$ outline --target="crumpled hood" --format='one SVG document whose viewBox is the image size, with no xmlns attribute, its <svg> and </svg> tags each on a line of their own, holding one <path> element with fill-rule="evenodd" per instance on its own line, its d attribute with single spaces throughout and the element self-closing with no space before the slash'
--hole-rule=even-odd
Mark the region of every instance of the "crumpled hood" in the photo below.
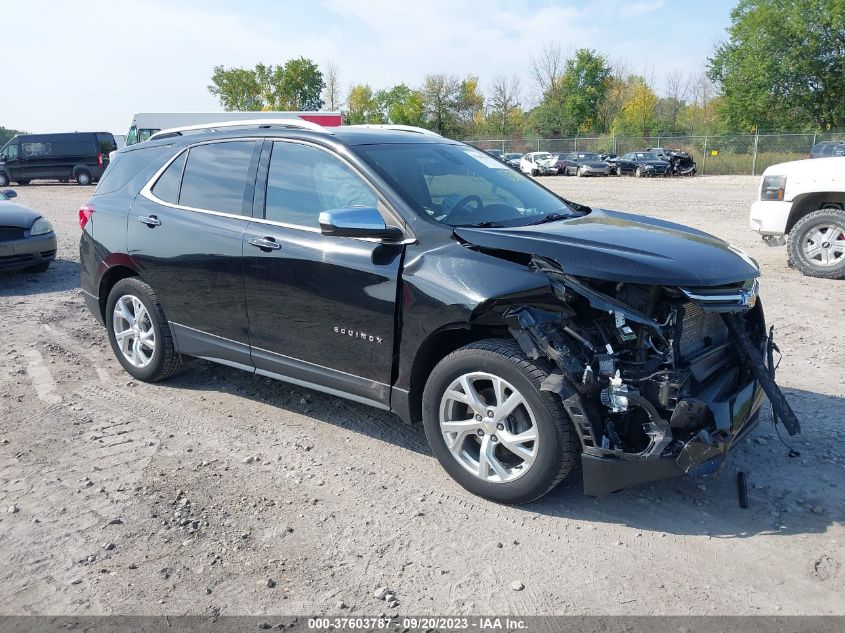
<svg viewBox="0 0 845 633">
<path fill-rule="evenodd" d="M 637 215 L 604 210 L 594 210 L 585 216 L 533 226 L 501 228 L 455 228 L 454 233 L 462 241 L 482 248 L 535 255 L 553 259 L 569 274 L 612 281 L 692 287 L 713 286 L 737 282 L 759 276 L 759 269 L 749 257 L 726 242 L 701 231 L 673 223 Z"/>
<path fill-rule="evenodd" d="M 0 226 L 17 227 L 29 229 L 33 223 L 41 214 L 29 208 L 19 204 L 8 201 L 0 201 Z"/>
</svg>

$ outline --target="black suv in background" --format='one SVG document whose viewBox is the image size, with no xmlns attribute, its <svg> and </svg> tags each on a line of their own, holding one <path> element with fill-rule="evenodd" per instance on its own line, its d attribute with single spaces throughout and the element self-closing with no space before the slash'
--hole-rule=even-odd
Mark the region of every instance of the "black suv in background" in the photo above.
<svg viewBox="0 0 845 633">
<path fill-rule="evenodd" d="M 80 209 L 82 284 L 88 308 L 105 326 L 116 357 L 129 374 L 143 381 L 163 380 L 178 369 L 182 357 L 193 356 L 320 390 L 393 412 L 406 422 L 422 421 L 434 454 L 450 475 L 471 492 L 505 503 L 527 502 L 545 494 L 572 471 L 580 455 L 587 494 L 602 494 L 644 482 L 711 471 L 754 426 L 766 392 L 791 434 L 799 425 L 772 378 L 766 358 L 771 346 L 757 294 L 758 267 L 746 255 L 713 236 L 664 221 L 586 207 L 561 198 L 480 150 L 429 133 L 349 126 L 319 130 L 276 126 L 166 135 L 119 151 L 89 202 Z"/>
<path fill-rule="evenodd" d="M 0 187 L 16 182 L 21 185 L 27 185 L 32 179 L 68 181 L 72 179 L 81 185 L 88 185 L 99 180 L 109 162 L 109 154 L 117 149 L 115 139 L 111 133 L 103 132 L 76 132 L 72 133 L 40 134 L 15 135 L 0 151 Z"/>
<path fill-rule="evenodd" d="M 845 156 L 845 141 L 823 141 L 815 144 L 811 149 L 809 156 L 810 159 L 818 158 L 831 157 Z"/>
</svg>

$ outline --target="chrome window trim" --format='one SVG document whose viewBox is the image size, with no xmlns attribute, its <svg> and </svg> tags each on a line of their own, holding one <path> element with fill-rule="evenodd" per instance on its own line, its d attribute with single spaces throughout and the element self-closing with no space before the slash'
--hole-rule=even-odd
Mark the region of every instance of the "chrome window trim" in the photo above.
<svg viewBox="0 0 845 633">
<path fill-rule="evenodd" d="M 289 142 L 302 144 L 317 148 L 339 159 L 347 166 L 374 192 L 379 203 L 383 205 L 393 220 L 399 220 L 402 226 L 399 227 L 407 237 L 401 241 L 389 242 L 375 238 L 343 238 L 371 242 L 389 244 L 412 244 L 417 241 L 410 230 L 401 215 L 397 213 L 381 194 L 358 169 L 342 156 L 326 149 L 318 144 L 300 139 L 290 139 L 270 137 L 250 137 L 244 137 L 206 140 L 194 143 L 183 148 L 175 154 L 151 177 L 140 191 L 140 195 L 153 202 L 171 208 L 181 210 L 249 221 L 284 228 L 304 231 L 323 235 L 320 228 L 281 222 L 256 217 L 252 215 L 235 214 L 193 207 L 165 201 L 157 197 L 152 191 L 158 180 L 169 167 L 174 162 L 184 153 L 197 146 L 215 143 L 246 141 L 262 142 L 268 139 L 271 143 L 280 142 Z"/>
</svg>

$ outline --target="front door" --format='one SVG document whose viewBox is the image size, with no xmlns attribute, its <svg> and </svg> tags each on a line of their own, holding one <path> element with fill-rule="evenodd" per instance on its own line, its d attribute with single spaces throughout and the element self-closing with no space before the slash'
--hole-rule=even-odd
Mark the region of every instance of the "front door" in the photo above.
<svg viewBox="0 0 845 633">
<path fill-rule="evenodd" d="M 251 369 L 246 308 L 243 289 L 242 261 L 243 235 L 249 222 L 253 201 L 255 172 L 260 149 L 252 139 L 200 144 L 184 151 L 175 158 L 151 187 L 144 189 L 133 204 L 128 220 L 128 251 L 142 272 L 142 277 L 157 293 L 182 353 Z"/>
<path fill-rule="evenodd" d="M 397 283 L 404 247 L 360 239 L 325 236 L 319 230 L 318 217 L 321 211 L 358 206 L 378 207 L 378 194 L 351 166 L 329 151 L 309 144 L 285 141 L 268 142 L 260 170 L 266 168 L 266 157 L 270 157 L 265 190 L 261 173 L 256 205 L 265 212 L 247 227 L 244 242 L 245 287 L 253 363 L 259 373 L 279 376 L 300 384 L 346 393 L 370 404 L 388 406 L 395 339 Z"/>
</svg>

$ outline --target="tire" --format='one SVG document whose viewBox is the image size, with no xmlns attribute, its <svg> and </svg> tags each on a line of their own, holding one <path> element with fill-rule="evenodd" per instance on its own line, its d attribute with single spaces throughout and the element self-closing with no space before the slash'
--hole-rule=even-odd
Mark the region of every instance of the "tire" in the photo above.
<svg viewBox="0 0 845 633">
<path fill-rule="evenodd" d="M 531 172 L 531 176 L 536 177 L 538 176 L 538 170 L 536 169 L 532 169 Z"/>
<path fill-rule="evenodd" d="M 830 279 L 845 279 L 845 211 L 837 208 L 824 208 L 813 212 L 800 219 L 791 230 L 788 237 L 787 248 L 790 264 L 806 276 Z M 832 238 L 827 236 L 832 232 Z"/>
<path fill-rule="evenodd" d="M 0 171 L 0 187 L 5 187 L 9 185 L 10 181 L 8 177 L 4 172 Z"/>
<path fill-rule="evenodd" d="M 106 307 L 105 319 L 108 336 L 113 352 L 124 369 L 136 379 L 147 382 L 153 382 L 165 379 L 174 374 L 181 364 L 181 358 L 175 348 L 171 331 L 161 306 L 153 289 L 146 283 L 135 277 L 129 277 L 116 282 L 109 295 Z M 136 335 L 124 337 L 131 340 L 125 343 L 129 353 L 125 354 L 117 338 L 115 327 L 122 327 L 124 332 L 131 330 L 131 321 L 126 318 L 114 316 L 119 300 L 129 299 L 127 307 L 131 306 L 135 309 L 128 312 L 129 316 L 136 316 L 139 310 L 131 299 L 137 300 L 142 306 L 147 316 L 142 316 Z M 151 354 L 148 344 L 138 344 L 137 334 L 147 334 L 151 329 L 153 333 L 153 348 Z M 138 345 L 139 355 L 135 356 L 131 353 Z M 146 363 L 134 362 L 149 358 Z M 129 360 L 131 355 L 136 361 Z"/>
<path fill-rule="evenodd" d="M 46 272 L 49 269 L 51 261 L 47 261 L 25 269 L 25 272 L 42 273 Z"/>
<path fill-rule="evenodd" d="M 643 176 L 643 172 L 641 167 L 637 167 L 635 172 L 635 176 L 638 178 L 644 177 Z"/>
<path fill-rule="evenodd" d="M 22 186 L 26 186 L 30 184 L 31 181 L 28 179 L 24 179 L 26 180 L 19 180 L 17 181 L 18 185 Z"/>
<path fill-rule="evenodd" d="M 92 184 L 93 180 L 91 175 L 89 171 L 85 169 L 81 169 L 76 172 L 75 178 L 76 182 L 80 185 L 85 186 Z"/>
<path fill-rule="evenodd" d="M 624 174 L 623 173 L 621 166 L 616 166 L 615 170 L 616 176 L 620 177 Z"/>
<path fill-rule="evenodd" d="M 581 167 L 578 167 L 576 171 L 576 176 L 579 177 L 583 177 L 584 175 L 582 170 Z"/>
<path fill-rule="evenodd" d="M 444 469 L 467 491 L 495 502 L 510 504 L 528 503 L 546 494 L 564 479 L 575 467 L 579 444 L 573 427 L 557 394 L 540 390 L 541 383 L 549 374 L 548 369 L 525 355 L 515 341 L 503 339 L 488 339 L 461 348 L 445 357 L 430 374 L 423 395 L 423 421 L 426 435 L 433 452 Z M 518 393 L 524 400 L 505 418 L 498 422 L 495 416 L 499 404 L 488 376 L 500 382 L 504 401 Z M 468 380 L 477 391 L 482 421 L 465 402 L 450 398 L 449 393 L 461 397 L 467 391 L 459 385 L 462 379 Z M 462 429 L 449 438 L 459 455 L 453 454 L 441 425 L 441 414 L 444 425 L 458 419 Z M 506 448 L 508 442 L 532 453 L 531 464 Z M 491 451 L 498 469 L 485 459 L 484 478 L 480 477 L 482 451 L 485 446 Z M 515 438 L 532 430 L 537 439 L 514 442 Z M 474 428 L 476 423 L 487 428 L 480 431 Z M 473 451 L 477 456 L 472 462 Z"/>
</svg>

